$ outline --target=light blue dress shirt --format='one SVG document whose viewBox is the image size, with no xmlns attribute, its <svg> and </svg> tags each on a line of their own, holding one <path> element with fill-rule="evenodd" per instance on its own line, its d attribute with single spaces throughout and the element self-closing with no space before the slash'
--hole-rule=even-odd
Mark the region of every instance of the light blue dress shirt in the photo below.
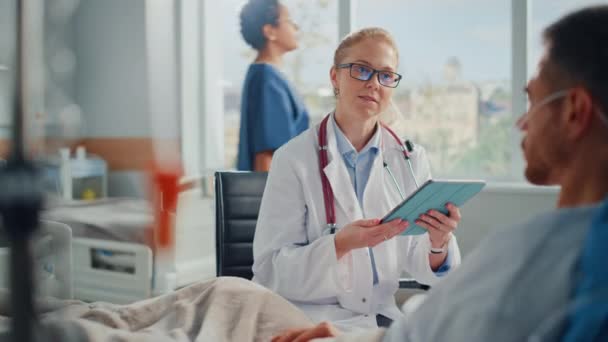
<svg viewBox="0 0 608 342">
<path fill-rule="evenodd" d="M 338 126 L 332 116 L 332 120 L 337 139 L 337 147 L 339 152 L 342 156 L 344 161 L 356 194 L 360 207 L 362 207 L 364 191 L 370 175 L 373 163 L 379 151 L 380 145 L 380 130 L 376 129 L 375 133 L 370 140 L 362 150 L 358 153 L 356 150 Z M 445 261 L 435 272 L 436 276 L 441 276 L 445 274 L 449 271 L 451 262 L 450 252 L 448 254 Z M 369 247 L 373 276 L 373 284 L 378 284 L 378 275 L 374 256 L 373 249 Z"/>
</svg>

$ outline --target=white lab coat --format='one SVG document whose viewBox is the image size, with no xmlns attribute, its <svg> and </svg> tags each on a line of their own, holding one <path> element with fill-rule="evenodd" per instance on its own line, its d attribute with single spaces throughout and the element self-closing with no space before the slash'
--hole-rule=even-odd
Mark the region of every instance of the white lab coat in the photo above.
<svg viewBox="0 0 608 342">
<path fill-rule="evenodd" d="M 373 247 L 379 282 L 374 287 L 370 256 L 367 248 L 355 249 L 337 261 L 333 234 L 328 234 L 318 159 L 318 125 L 304 132 L 276 151 L 273 158 L 259 214 L 253 246 L 254 258 L 254 281 L 278 293 L 302 309 L 315 322 L 330 321 L 343 330 L 376 327 L 375 314 L 382 314 L 393 319 L 399 319 L 401 314 L 396 306 L 394 295 L 398 288 L 398 280 L 404 270 L 421 283 L 431 285 L 439 280 L 429 265 L 430 240 L 427 234 L 415 236 L 399 236 Z M 332 187 L 335 198 L 337 229 L 362 218 L 381 218 L 402 200 L 390 176 L 383 166 L 383 160 L 387 163 L 406 196 L 416 189 L 409 169 L 397 142 L 382 128 L 380 150 L 375 159 L 363 197 L 362 209 L 358 201 L 342 156 L 338 152 L 334 125 L 328 123 L 327 128 L 329 162 L 324 171 Z M 421 184 L 431 177 L 424 149 L 416 145 L 411 158 L 416 179 Z M 451 257 L 451 270 L 460 264 L 460 252 L 454 236 L 448 246 Z"/>
</svg>

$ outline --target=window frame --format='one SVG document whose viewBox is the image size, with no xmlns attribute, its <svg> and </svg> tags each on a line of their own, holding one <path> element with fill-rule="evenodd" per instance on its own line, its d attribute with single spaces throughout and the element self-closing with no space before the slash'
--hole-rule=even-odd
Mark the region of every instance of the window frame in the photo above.
<svg viewBox="0 0 608 342">
<path fill-rule="evenodd" d="M 181 147 L 185 176 L 189 178 L 195 178 L 212 176 L 214 171 L 224 168 L 224 133 L 223 96 L 221 85 L 223 65 L 223 48 L 221 35 L 217 35 L 217 27 L 221 27 L 223 18 L 217 15 L 217 3 L 212 0 L 180 0 L 179 5 L 178 33 L 179 49 L 179 62 L 181 134 Z"/>
</svg>

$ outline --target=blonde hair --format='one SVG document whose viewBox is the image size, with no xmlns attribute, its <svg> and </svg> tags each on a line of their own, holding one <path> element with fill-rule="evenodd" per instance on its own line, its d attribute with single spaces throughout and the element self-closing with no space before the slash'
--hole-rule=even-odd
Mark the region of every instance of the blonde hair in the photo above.
<svg viewBox="0 0 608 342">
<path fill-rule="evenodd" d="M 384 29 L 377 27 L 367 27 L 351 33 L 342 39 L 342 40 L 336 49 L 334 55 L 334 67 L 342 63 L 348 54 L 348 49 L 367 39 L 371 39 L 383 41 L 388 44 L 395 52 L 397 59 L 397 63 L 399 60 L 399 51 L 396 42 L 390 33 Z M 402 135 L 406 127 L 404 118 L 401 112 L 391 99 L 389 108 L 380 115 L 379 119 L 385 124 L 391 127 L 397 134 Z M 337 95 L 335 88 L 333 92 Z"/>
<path fill-rule="evenodd" d="M 389 44 L 395 52 L 397 57 L 397 62 L 399 59 L 399 52 L 395 41 L 390 33 L 384 29 L 377 27 L 367 27 L 351 33 L 344 37 L 336 49 L 334 55 L 334 65 L 337 66 L 344 60 L 347 54 L 347 50 L 357 44 L 367 39 L 381 40 Z"/>
</svg>

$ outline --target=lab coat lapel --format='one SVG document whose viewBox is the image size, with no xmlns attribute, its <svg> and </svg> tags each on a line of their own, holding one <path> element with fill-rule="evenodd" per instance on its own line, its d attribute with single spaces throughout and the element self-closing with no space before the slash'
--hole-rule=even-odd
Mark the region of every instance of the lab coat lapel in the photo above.
<svg viewBox="0 0 608 342">
<path fill-rule="evenodd" d="M 331 159 L 327 166 L 323 170 L 329 181 L 336 200 L 336 205 L 341 207 L 348 217 L 350 221 L 362 218 L 363 216 L 348 172 L 337 147 L 336 137 L 336 133 L 332 124 L 328 122 L 327 129 L 328 152 Z"/>
<path fill-rule="evenodd" d="M 385 159 L 389 164 L 394 163 L 391 152 L 385 153 L 393 148 L 393 138 L 387 134 L 385 136 L 383 128 L 381 136 L 380 150 L 374 161 L 366 187 L 363 198 L 364 213 L 366 218 L 382 218 L 390 211 L 395 204 L 395 199 L 391 191 L 392 184 L 388 177 L 388 173 L 384 168 Z M 379 280 L 381 281 L 395 277 L 393 273 L 397 268 L 397 262 L 398 258 L 396 254 L 397 248 L 397 242 L 395 238 L 390 240 L 382 242 L 373 248 Z"/>
<path fill-rule="evenodd" d="M 381 135 L 380 150 L 373 163 L 369 178 L 363 196 L 363 204 L 365 217 L 370 218 L 382 218 L 391 208 L 386 192 L 384 174 L 385 172 L 383 163 L 385 158 L 384 149 L 387 148 L 383 145 L 389 140 L 382 133 Z"/>
</svg>

